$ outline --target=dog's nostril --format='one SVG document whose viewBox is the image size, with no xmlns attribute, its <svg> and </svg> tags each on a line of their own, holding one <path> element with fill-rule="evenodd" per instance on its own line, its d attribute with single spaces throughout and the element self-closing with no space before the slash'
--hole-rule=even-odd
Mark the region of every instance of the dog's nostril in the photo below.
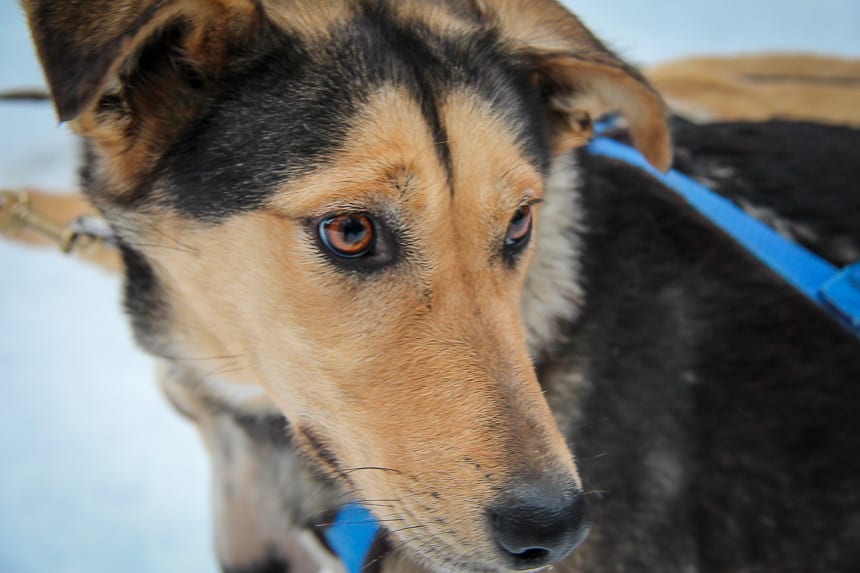
<svg viewBox="0 0 860 573">
<path fill-rule="evenodd" d="M 548 482 L 540 481 L 517 487 L 514 494 L 509 495 L 490 511 L 491 530 L 501 554 L 513 569 L 520 570 L 532 569 L 560 561 L 585 539 L 588 532 L 585 502 L 580 491 L 560 487 Z"/>
<path fill-rule="evenodd" d="M 549 550 L 542 548 L 531 548 L 522 552 L 513 554 L 515 558 L 522 561 L 533 562 L 545 560 L 549 558 Z"/>
</svg>

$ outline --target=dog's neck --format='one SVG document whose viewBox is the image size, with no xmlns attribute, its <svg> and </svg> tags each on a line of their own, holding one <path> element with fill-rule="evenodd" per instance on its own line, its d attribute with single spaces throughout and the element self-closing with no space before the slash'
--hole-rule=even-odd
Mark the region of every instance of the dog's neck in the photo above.
<svg viewBox="0 0 860 573">
<path fill-rule="evenodd" d="M 563 338 L 564 325 L 576 319 L 580 311 L 584 294 L 580 282 L 580 252 L 583 221 L 579 198 L 577 164 L 573 154 L 566 154 L 556 158 L 551 165 L 544 192 L 545 199 L 537 229 L 537 245 L 528 275 L 521 305 L 523 318 L 527 332 L 529 350 L 534 358 L 539 359 L 554 348 Z"/>
</svg>

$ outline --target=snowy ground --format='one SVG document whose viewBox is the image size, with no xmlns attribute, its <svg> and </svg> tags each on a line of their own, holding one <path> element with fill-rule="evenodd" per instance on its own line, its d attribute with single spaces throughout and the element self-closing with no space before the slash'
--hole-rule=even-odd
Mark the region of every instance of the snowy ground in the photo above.
<svg viewBox="0 0 860 573">
<path fill-rule="evenodd" d="M 0 573 L 164 573 L 215 572 L 210 546 L 207 470 L 202 449 L 193 430 L 167 407 L 153 383 L 151 363 L 135 349 L 119 307 L 118 280 L 53 252 L 26 250 L 0 242 L 0 506 Z M 567 1 L 591 27 L 634 62 L 649 63 L 696 53 L 731 53 L 760 50 L 800 50 L 860 57 L 860 3 L 856 0 L 719 0 L 646 2 L 642 0 Z M 45 104 L 0 103 L 0 187 L 26 185 L 65 189 L 74 187 L 76 156 L 74 141 L 63 127 L 57 129 L 51 109 Z M 0 88 L 44 85 L 16 1 L 0 0 Z"/>
</svg>

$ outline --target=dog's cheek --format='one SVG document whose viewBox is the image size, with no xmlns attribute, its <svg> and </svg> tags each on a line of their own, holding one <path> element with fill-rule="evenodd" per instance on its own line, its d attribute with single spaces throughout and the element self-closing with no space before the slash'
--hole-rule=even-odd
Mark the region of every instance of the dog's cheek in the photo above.
<svg viewBox="0 0 860 573">
<path fill-rule="evenodd" d="M 140 227 L 148 227 L 148 233 L 138 239 L 171 305 L 170 334 L 192 356 L 232 356 L 235 368 L 225 369 L 222 375 L 229 380 L 262 384 L 275 394 L 290 397 L 281 405 L 287 413 L 301 414 L 298 408 L 329 391 L 324 381 L 341 378 L 343 372 L 362 373 L 362 363 L 379 354 L 379 349 L 395 345 L 400 331 L 409 316 L 420 316 L 426 309 L 413 285 L 405 285 L 394 273 L 373 280 L 359 279 L 338 270 L 324 258 L 303 221 L 297 221 L 258 211 L 234 216 L 216 226 L 167 215 Z M 306 383 L 310 380 L 319 380 L 314 386 Z"/>
</svg>

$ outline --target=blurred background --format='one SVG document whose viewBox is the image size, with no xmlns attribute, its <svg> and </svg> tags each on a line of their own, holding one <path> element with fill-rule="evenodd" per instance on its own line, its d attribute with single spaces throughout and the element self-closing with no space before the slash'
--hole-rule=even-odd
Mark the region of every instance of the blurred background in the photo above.
<svg viewBox="0 0 860 573">
<path fill-rule="evenodd" d="M 167 407 L 154 382 L 152 363 L 134 347 L 120 306 L 119 281 L 90 266 L 51 251 L 31 250 L 0 241 L 0 573 L 144 573 L 216 572 L 209 531 L 208 473 L 203 448 L 192 428 Z M 856 0 L 716 0 L 647 2 L 640 0 L 582 0 L 565 2 L 601 37 L 632 62 L 645 65 L 694 54 L 731 54 L 767 51 L 798 51 L 860 57 L 860 2 Z M 58 126 L 49 104 L 0 102 L 0 188 L 27 186 L 61 190 L 75 189 L 79 148 L 64 126 Z M 0 0 L 0 89 L 45 86 L 18 5 L 14 0 Z"/>
</svg>

